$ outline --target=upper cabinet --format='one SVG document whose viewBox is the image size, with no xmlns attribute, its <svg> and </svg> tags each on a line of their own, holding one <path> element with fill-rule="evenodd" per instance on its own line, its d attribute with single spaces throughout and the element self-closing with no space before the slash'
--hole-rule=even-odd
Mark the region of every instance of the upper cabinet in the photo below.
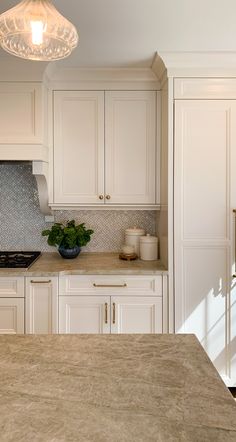
<svg viewBox="0 0 236 442">
<path fill-rule="evenodd" d="M 56 91 L 54 94 L 54 203 L 89 204 L 102 203 L 98 196 L 104 197 L 104 92 L 100 91 Z"/>
<path fill-rule="evenodd" d="M 156 134 L 156 92 L 150 91 L 110 91 L 105 93 L 105 164 L 106 200 L 108 197 L 108 203 L 114 204 L 155 204 Z"/>
<path fill-rule="evenodd" d="M 42 160 L 46 159 L 46 155 L 44 143 L 43 120 L 43 100 L 44 88 L 41 82 L 0 82 L 0 100 L 1 104 L 0 111 L 0 160 Z"/>
<path fill-rule="evenodd" d="M 159 204 L 159 167 L 156 128 L 157 91 L 151 91 L 80 91 L 54 91 L 54 198 L 52 206 L 58 207 L 90 205 L 100 206 L 123 205 L 152 205 Z"/>
</svg>

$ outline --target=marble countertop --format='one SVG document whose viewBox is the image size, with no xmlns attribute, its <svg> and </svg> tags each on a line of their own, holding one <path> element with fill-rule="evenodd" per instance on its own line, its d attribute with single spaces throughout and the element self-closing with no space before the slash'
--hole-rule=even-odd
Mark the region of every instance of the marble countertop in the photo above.
<svg viewBox="0 0 236 442">
<path fill-rule="evenodd" d="M 15 335 L 0 335 L 0 390 L 1 442 L 91 442 L 227 442 L 236 442 L 236 404 L 201 346 L 194 335 Z"/>
<path fill-rule="evenodd" d="M 73 274 L 77 275 L 90 274 L 118 274 L 155 275 L 167 273 L 165 268 L 160 261 L 143 261 L 139 259 L 132 261 L 124 261 L 119 259 L 119 255 L 116 253 L 81 253 L 76 259 L 64 259 L 56 252 L 51 253 L 43 253 L 40 257 L 28 270 L 24 269 L 0 269 L 0 276 L 54 276 L 66 274 Z"/>
</svg>

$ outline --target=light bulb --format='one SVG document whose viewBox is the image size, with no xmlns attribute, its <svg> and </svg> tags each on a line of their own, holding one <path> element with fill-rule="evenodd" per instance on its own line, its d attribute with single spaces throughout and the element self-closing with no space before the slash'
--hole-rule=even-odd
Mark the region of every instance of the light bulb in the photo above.
<svg viewBox="0 0 236 442">
<path fill-rule="evenodd" d="M 43 32 L 45 31 L 44 27 L 44 23 L 42 21 L 36 20 L 38 21 L 30 21 L 30 23 L 32 34 L 32 43 L 35 45 L 41 45 L 43 42 Z"/>
</svg>

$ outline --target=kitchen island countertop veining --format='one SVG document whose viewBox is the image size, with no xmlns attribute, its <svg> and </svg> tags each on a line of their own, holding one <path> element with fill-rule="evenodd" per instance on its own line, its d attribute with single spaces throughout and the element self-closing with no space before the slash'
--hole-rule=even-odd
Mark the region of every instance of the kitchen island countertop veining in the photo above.
<svg viewBox="0 0 236 442">
<path fill-rule="evenodd" d="M 37 260 L 28 270 L 24 269 L 12 269 L 4 268 L 0 269 L 0 276 L 53 276 L 71 274 L 71 275 L 102 274 L 121 274 L 144 275 L 155 275 L 167 273 L 166 269 L 160 261 L 143 261 L 139 259 L 132 261 L 128 261 L 120 260 L 118 253 L 90 253 L 82 252 L 76 259 L 64 259 L 56 252 L 43 253 Z"/>
<path fill-rule="evenodd" d="M 16 336 L 2 335 L 0 339 L 0 388 L 1 442 L 86 442 L 217 442 L 232 442 L 236 440 L 236 404 L 194 335 L 20 335 Z"/>
</svg>

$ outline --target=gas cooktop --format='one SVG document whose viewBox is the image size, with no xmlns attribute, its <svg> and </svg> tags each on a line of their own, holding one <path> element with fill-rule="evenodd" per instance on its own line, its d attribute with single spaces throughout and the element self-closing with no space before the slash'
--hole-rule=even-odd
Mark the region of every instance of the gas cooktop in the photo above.
<svg viewBox="0 0 236 442">
<path fill-rule="evenodd" d="M 29 268 L 38 258 L 41 254 L 41 252 L 23 251 L 12 251 L 8 252 L 4 251 L 0 251 L 0 268 Z"/>
</svg>

